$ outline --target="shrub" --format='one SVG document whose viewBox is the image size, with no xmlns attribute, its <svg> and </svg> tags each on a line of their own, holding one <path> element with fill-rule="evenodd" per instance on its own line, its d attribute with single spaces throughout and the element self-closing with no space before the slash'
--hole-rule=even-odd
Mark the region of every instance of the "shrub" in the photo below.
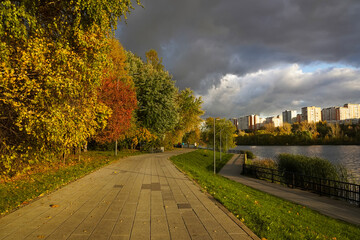
<svg viewBox="0 0 360 240">
<path fill-rule="evenodd" d="M 260 159 L 256 160 L 253 160 L 251 164 L 258 167 L 262 167 L 266 168 L 277 169 L 277 164 L 274 160 L 270 159 Z"/>
<path fill-rule="evenodd" d="M 256 157 L 254 153 L 248 150 L 241 150 L 240 153 L 242 154 L 246 154 L 248 159 L 255 159 Z"/>
<path fill-rule="evenodd" d="M 344 168 L 335 165 L 328 161 L 328 160 L 316 157 L 309 157 L 301 155 L 285 154 L 280 154 L 278 157 L 278 170 L 283 171 L 293 172 L 298 174 L 310 176 L 315 177 L 341 181 L 347 181 L 347 175 L 342 172 Z"/>
</svg>

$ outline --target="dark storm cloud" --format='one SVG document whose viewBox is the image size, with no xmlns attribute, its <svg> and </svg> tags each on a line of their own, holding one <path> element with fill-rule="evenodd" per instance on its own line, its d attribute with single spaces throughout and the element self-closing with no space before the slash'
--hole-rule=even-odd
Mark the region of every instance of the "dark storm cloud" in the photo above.
<svg viewBox="0 0 360 240">
<path fill-rule="evenodd" d="M 199 94 L 206 95 L 213 86 L 219 86 L 222 77 L 229 73 L 241 76 L 250 73 L 295 63 L 302 64 L 309 64 L 316 61 L 331 63 L 342 63 L 360 67 L 360 1 L 356 0 L 296 0 L 292 1 L 282 0 L 226 0 L 222 1 L 214 0 L 187 0 L 177 1 L 155 0 L 142 0 L 144 8 L 137 7 L 130 15 L 126 24 L 120 23 L 116 35 L 125 47 L 140 56 L 144 56 L 145 52 L 152 48 L 158 51 L 166 67 L 174 77 L 178 86 L 182 89 L 186 87 L 191 87 Z M 300 85 L 296 88 L 286 88 L 287 84 L 281 84 L 273 93 L 292 91 L 301 92 L 307 90 L 305 86 Z M 252 102 L 264 106 L 276 100 L 276 96 L 272 95 L 265 99 L 251 99 Z M 256 92 L 267 87 L 260 79 L 253 79 L 262 85 L 250 91 Z M 281 81 L 288 83 L 291 79 L 287 76 L 278 76 Z M 314 82 L 322 78 L 331 81 L 320 72 Z M 323 89 L 321 94 L 329 94 Z M 250 98 L 241 100 L 249 102 Z M 214 104 L 211 109 L 217 109 Z M 267 103 L 260 103 L 266 99 Z"/>
</svg>

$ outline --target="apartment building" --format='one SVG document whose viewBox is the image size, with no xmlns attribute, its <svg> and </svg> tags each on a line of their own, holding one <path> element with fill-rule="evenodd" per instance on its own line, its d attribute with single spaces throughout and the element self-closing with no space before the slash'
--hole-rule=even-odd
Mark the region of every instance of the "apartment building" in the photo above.
<svg viewBox="0 0 360 240">
<path fill-rule="evenodd" d="M 236 127 L 241 130 L 256 130 L 263 126 L 266 123 L 273 123 L 275 127 L 283 126 L 284 122 L 292 123 L 306 121 L 315 123 L 321 121 L 326 121 L 332 123 L 360 123 L 360 104 L 354 104 L 348 103 L 341 107 L 330 107 L 321 109 L 320 107 L 310 106 L 312 107 L 303 107 L 301 110 L 301 114 L 297 114 L 297 112 L 293 110 L 285 110 L 282 114 L 275 117 L 261 118 L 257 115 L 250 115 L 238 118 L 230 119 Z"/>
<path fill-rule="evenodd" d="M 275 126 L 273 127 L 278 127 L 283 126 L 283 121 L 282 116 L 279 115 L 275 117 L 270 117 L 266 118 L 266 123 L 271 123 Z"/>
<path fill-rule="evenodd" d="M 321 110 L 321 117 L 322 121 L 333 122 L 338 120 L 337 118 L 337 114 L 339 111 L 339 107 L 328 107 L 330 108 L 325 108 Z"/>
<path fill-rule="evenodd" d="M 246 116 L 238 118 L 238 125 L 239 129 L 244 130 L 256 130 L 260 128 L 264 123 L 264 119 L 259 117 L 258 115 L 250 115 Z"/>
<path fill-rule="evenodd" d="M 343 121 L 350 118 L 350 113 L 348 108 L 346 107 L 337 107 L 336 110 L 336 115 L 335 120 L 338 121 Z"/>
<path fill-rule="evenodd" d="M 291 124 L 295 122 L 296 122 L 297 112 L 293 110 L 284 110 L 286 111 L 282 112 L 282 118 L 284 124 L 286 122 Z"/>
<path fill-rule="evenodd" d="M 310 107 L 304 107 L 301 109 L 302 113 L 302 121 L 314 122 L 315 123 L 321 121 L 321 108 L 319 107 L 312 106 Z"/>
<path fill-rule="evenodd" d="M 354 104 L 348 103 L 344 105 L 344 108 L 347 108 L 349 113 L 348 118 L 349 119 L 359 119 L 360 117 L 360 104 Z"/>
<path fill-rule="evenodd" d="M 341 107 L 331 107 L 322 109 L 321 114 L 322 112 L 322 121 L 333 122 L 341 122 L 353 120 L 358 120 L 360 117 L 360 104 L 352 104 L 348 103 Z"/>
<path fill-rule="evenodd" d="M 233 124 L 236 128 L 238 130 L 239 130 L 238 119 L 237 118 L 234 118 L 230 119 Z"/>
</svg>

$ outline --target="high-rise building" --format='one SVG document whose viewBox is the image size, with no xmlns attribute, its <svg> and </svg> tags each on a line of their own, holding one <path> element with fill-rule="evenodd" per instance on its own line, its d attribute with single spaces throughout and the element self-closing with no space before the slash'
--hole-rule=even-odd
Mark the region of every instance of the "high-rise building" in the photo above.
<svg viewBox="0 0 360 240">
<path fill-rule="evenodd" d="M 247 116 L 243 116 L 245 117 L 239 117 L 238 120 L 238 125 L 239 129 L 244 130 L 250 129 L 249 128 L 249 117 Z"/>
<path fill-rule="evenodd" d="M 338 120 L 337 117 L 337 115 L 338 107 L 328 107 L 330 108 L 325 108 L 321 110 L 321 117 L 322 121 L 333 122 Z"/>
<path fill-rule="evenodd" d="M 344 105 L 344 108 L 348 108 L 349 110 L 349 114 L 348 119 L 359 119 L 360 117 L 360 104 L 354 104 L 348 103 Z"/>
<path fill-rule="evenodd" d="M 282 112 L 282 119 L 284 123 L 286 122 L 291 124 L 295 122 L 296 122 L 296 120 L 297 112 L 293 110 L 284 110 L 286 111 Z"/>
<path fill-rule="evenodd" d="M 312 106 L 310 107 L 304 107 L 300 110 L 302 110 L 302 121 L 314 122 L 315 123 L 321 121 L 321 108 L 319 107 Z"/>
<path fill-rule="evenodd" d="M 250 115 L 246 116 L 238 118 L 238 123 L 239 129 L 244 130 L 256 130 L 260 127 L 263 122 L 261 121 L 262 119 L 257 115 Z"/>
<path fill-rule="evenodd" d="M 335 120 L 338 121 L 342 121 L 346 120 L 350 118 L 350 115 L 349 108 L 345 107 L 337 107 L 336 110 L 336 116 Z"/>
<path fill-rule="evenodd" d="M 233 118 L 231 119 L 230 119 L 235 127 L 236 127 L 237 131 L 238 129 L 239 131 L 238 120 L 237 118 Z"/>
<path fill-rule="evenodd" d="M 283 125 L 283 120 L 281 116 L 279 115 L 275 117 L 270 117 L 266 118 L 266 123 L 271 123 L 275 126 L 273 127 L 279 127 Z"/>
</svg>

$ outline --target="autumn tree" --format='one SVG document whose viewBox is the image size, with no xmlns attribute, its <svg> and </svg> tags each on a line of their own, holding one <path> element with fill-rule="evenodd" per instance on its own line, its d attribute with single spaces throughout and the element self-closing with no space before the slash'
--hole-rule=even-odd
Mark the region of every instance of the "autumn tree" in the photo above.
<svg viewBox="0 0 360 240">
<path fill-rule="evenodd" d="M 194 144 L 196 143 L 198 145 L 202 142 L 201 137 L 201 131 L 200 127 L 195 128 L 195 129 L 188 132 L 184 134 L 183 138 L 183 142 L 186 142 L 188 144 Z"/>
<path fill-rule="evenodd" d="M 179 113 L 180 117 L 179 122 L 179 128 L 183 130 L 185 132 L 189 132 L 199 127 L 199 125 L 202 121 L 201 117 L 204 113 L 205 112 L 201 109 L 203 101 L 202 101 L 201 97 L 197 98 L 195 97 L 193 92 L 191 89 L 187 88 L 184 90 L 180 91 L 180 92 L 177 97 L 177 101 L 179 108 Z"/>
<path fill-rule="evenodd" d="M 154 146 L 156 140 L 158 139 L 156 135 L 152 134 L 149 130 L 144 127 L 140 126 L 140 124 L 134 117 L 132 120 L 131 126 L 125 133 L 121 135 L 119 139 L 122 146 L 127 148 L 134 149 L 138 146 L 139 146 L 140 150 L 147 150 Z"/>
<path fill-rule="evenodd" d="M 172 146 L 177 143 L 181 142 L 184 140 L 188 143 L 195 143 L 195 139 L 199 140 L 200 136 L 200 124 L 203 120 L 199 117 L 205 113 L 201 108 L 203 102 L 201 97 L 197 98 L 194 95 L 193 91 L 188 88 L 181 91 L 177 94 L 176 101 L 178 108 L 179 116 L 179 120 L 174 129 L 166 135 L 168 145 Z M 191 136 L 188 134 L 186 138 L 184 139 L 185 135 L 190 132 L 192 132 Z"/>
<path fill-rule="evenodd" d="M 124 135 L 131 125 L 131 119 L 133 115 L 133 111 L 136 109 L 137 103 L 135 91 L 132 81 L 125 67 L 126 56 L 124 50 L 118 41 L 112 38 L 110 42 L 111 50 L 108 57 L 111 63 L 108 69 L 105 71 L 101 86 L 99 89 L 99 101 L 111 109 L 112 113 L 108 120 L 106 128 L 99 132 L 95 139 L 102 143 L 117 141 L 123 133 Z"/>
<path fill-rule="evenodd" d="M 164 70 L 164 66 L 162 64 L 162 59 L 158 57 L 156 50 L 152 49 L 151 49 L 147 52 L 146 53 L 146 60 L 147 64 L 148 64 L 152 65 L 154 69 L 159 70 Z"/>
<path fill-rule="evenodd" d="M 158 60 L 154 61 L 150 60 L 145 64 L 140 58 L 128 51 L 127 56 L 128 66 L 130 75 L 133 76 L 134 83 L 136 88 L 136 92 L 138 104 L 138 108 L 136 111 L 136 116 L 140 124 L 140 126 L 145 128 L 155 135 L 163 137 L 166 132 L 173 130 L 177 123 L 179 115 L 178 112 L 178 107 L 176 103 L 176 98 L 177 90 L 170 74 L 158 66 L 162 63 Z M 152 59 L 159 59 L 152 54 Z"/>
<path fill-rule="evenodd" d="M 56 1 L 24 0 L 20 1 L 6 0 L 0 3 L 0 135 L 0 169 L 4 172 L 9 172 L 16 164 L 29 163 L 43 159 L 48 159 L 48 154 L 61 154 L 82 144 L 100 128 L 104 127 L 109 113 L 108 108 L 97 100 L 97 89 L 100 84 L 104 68 L 107 63 L 108 39 L 117 24 L 119 17 L 126 15 L 132 7 L 130 0 L 117 1 L 113 0 L 89 1 Z"/>
<path fill-rule="evenodd" d="M 282 126 L 279 129 L 280 134 L 290 135 L 292 132 L 292 127 L 290 123 L 286 122 L 284 122 Z"/>
</svg>

